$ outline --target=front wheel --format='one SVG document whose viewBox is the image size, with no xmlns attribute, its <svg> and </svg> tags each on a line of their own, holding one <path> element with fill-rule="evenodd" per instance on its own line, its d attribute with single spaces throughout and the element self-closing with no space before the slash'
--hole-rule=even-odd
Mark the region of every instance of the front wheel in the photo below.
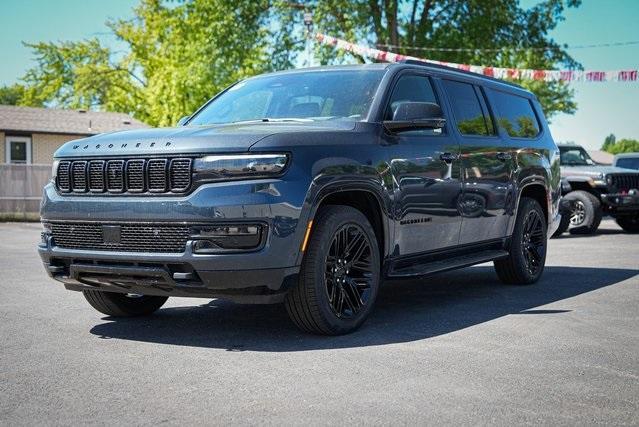
<svg viewBox="0 0 639 427">
<path fill-rule="evenodd" d="M 603 214 L 600 200 L 594 195 L 586 191 L 578 190 L 569 193 L 564 197 L 572 203 L 573 207 L 570 218 L 570 234 L 592 234 L 596 232 L 601 222 Z"/>
<path fill-rule="evenodd" d="M 285 305 L 291 319 L 301 330 L 312 333 L 326 335 L 338 335 L 352 332 L 361 326 L 372 310 L 378 291 L 380 279 L 380 255 L 375 233 L 367 218 L 359 210 L 346 206 L 326 206 L 319 211 L 314 220 L 315 225 L 306 249 L 298 283 L 286 296 Z"/>
<path fill-rule="evenodd" d="M 535 283 L 540 277 L 544 270 L 547 246 L 547 229 L 545 217 L 541 207 L 537 201 L 531 198 L 523 197 L 521 201 L 511 241 L 510 253 L 508 257 L 494 262 L 496 272 L 501 281 L 508 284 L 519 284 L 523 285 Z"/>
<path fill-rule="evenodd" d="M 631 233 L 639 233 L 639 213 L 628 216 L 621 216 L 616 218 L 617 224 L 625 231 Z"/>
<path fill-rule="evenodd" d="M 117 293 L 92 290 L 87 290 L 82 292 L 85 298 L 93 308 L 104 314 L 115 317 L 125 317 L 142 316 L 151 314 L 157 310 L 167 301 L 168 297 Z"/>
</svg>

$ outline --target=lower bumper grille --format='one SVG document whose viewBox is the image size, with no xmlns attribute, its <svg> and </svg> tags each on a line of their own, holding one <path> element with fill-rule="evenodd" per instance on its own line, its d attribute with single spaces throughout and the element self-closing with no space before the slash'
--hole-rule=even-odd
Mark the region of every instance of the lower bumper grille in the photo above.
<svg viewBox="0 0 639 427">
<path fill-rule="evenodd" d="M 185 251 L 186 243 L 190 235 L 190 227 L 185 225 L 124 224 L 79 223 L 50 223 L 51 231 L 56 246 L 72 249 L 136 252 L 173 253 L 181 253 Z"/>
</svg>

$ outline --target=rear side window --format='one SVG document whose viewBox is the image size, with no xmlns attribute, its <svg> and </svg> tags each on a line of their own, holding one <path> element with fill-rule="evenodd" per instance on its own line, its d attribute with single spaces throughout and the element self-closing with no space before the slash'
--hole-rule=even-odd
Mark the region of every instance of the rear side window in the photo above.
<svg viewBox="0 0 639 427">
<path fill-rule="evenodd" d="M 497 91 L 493 91 L 492 96 L 497 112 L 497 123 L 510 137 L 532 138 L 539 134 L 540 128 L 539 123 L 529 99 Z"/>
<path fill-rule="evenodd" d="M 492 134 L 492 126 L 483 111 L 478 97 L 474 87 L 470 84 L 448 80 L 443 80 L 443 84 L 450 100 L 458 129 L 463 135 L 477 135 L 486 136 Z"/>
</svg>

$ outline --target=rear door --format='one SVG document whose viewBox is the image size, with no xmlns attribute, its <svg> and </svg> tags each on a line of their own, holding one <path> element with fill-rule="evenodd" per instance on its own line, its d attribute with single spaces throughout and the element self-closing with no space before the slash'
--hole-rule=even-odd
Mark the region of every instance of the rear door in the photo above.
<svg viewBox="0 0 639 427">
<path fill-rule="evenodd" d="M 443 79 L 442 82 L 455 122 L 452 130 L 460 145 L 462 169 L 462 193 L 458 202 L 458 207 L 462 220 L 459 244 L 476 243 L 505 237 L 508 232 L 509 221 L 512 214 L 512 200 L 514 196 L 513 173 L 513 152 L 506 141 L 499 136 L 486 102 L 485 95 L 481 88 L 469 82 Z"/>
<path fill-rule="evenodd" d="M 457 209 L 457 201 L 461 193 L 461 165 L 459 159 L 459 143 L 447 127 L 443 129 L 427 129 L 406 131 L 387 136 L 391 168 L 394 182 L 394 215 L 396 223 L 394 256 L 412 255 L 458 245 L 461 219 Z M 437 94 L 433 81 L 428 75 L 412 70 L 400 75 L 396 80 L 386 104 L 384 120 L 391 120 L 395 108 L 402 102 L 431 102 L 441 105 L 441 97 Z"/>
</svg>

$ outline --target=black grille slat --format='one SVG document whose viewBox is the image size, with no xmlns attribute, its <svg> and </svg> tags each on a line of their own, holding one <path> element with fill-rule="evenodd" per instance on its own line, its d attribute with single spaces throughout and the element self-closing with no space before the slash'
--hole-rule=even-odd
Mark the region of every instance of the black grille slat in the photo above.
<svg viewBox="0 0 639 427">
<path fill-rule="evenodd" d="M 172 159 L 170 165 L 170 171 L 169 175 L 170 187 L 170 191 L 175 192 L 183 192 L 190 186 L 191 178 L 191 159 Z"/>
<path fill-rule="evenodd" d="M 627 191 L 631 189 L 639 189 L 639 174 L 611 174 L 609 176 L 611 180 L 611 186 L 613 187 L 613 191 Z"/>
<path fill-rule="evenodd" d="M 172 159 L 160 158 L 144 159 L 136 158 L 134 159 L 117 159 L 107 160 L 98 159 L 86 161 L 82 160 L 66 160 L 59 163 L 56 176 L 56 184 L 59 192 L 70 192 L 113 193 L 119 194 L 124 193 L 185 193 L 191 188 L 192 180 L 192 158 L 176 158 Z"/>
<path fill-rule="evenodd" d="M 165 159 L 152 159 L 148 161 L 147 170 L 148 187 L 150 192 L 167 192 L 167 169 L 168 161 Z"/>
<path fill-rule="evenodd" d="M 87 192 L 87 161 L 73 161 L 71 165 L 71 180 L 72 190 L 75 192 Z"/>
<path fill-rule="evenodd" d="M 112 160 L 107 162 L 106 171 L 106 176 L 107 190 L 110 192 L 125 192 L 124 183 L 124 168 L 125 162 L 122 160 Z"/>
<path fill-rule="evenodd" d="M 56 176 L 57 174 L 57 185 L 60 191 L 67 192 L 71 191 L 70 176 L 70 171 L 71 161 L 60 161 L 57 171 Z"/>
<path fill-rule="evenodd" d="M 88 170 L 89 186 L 89 191 L 98 193 L 106 191 L 105 182 L 104 171 L 105 165 L 105 161 L 99 160 L 94 160 L 89 162 Z"/>
<path fill-rule="evenodd" d="M 183 225 L 157 225 L 135 224 L 121 224 L 120 243 L 104 243 L 102 233 L 102 224 L 96 223 L 57 223 L 53 222 L 51 228 L 55 245 L 70 249 L 97 250 L 105 250 L 131 252 L 146 252 L 183 253 L 190 234 L 190 227 Z"/>
<path fill-rule="evenodd" d="M 127 161 L 126 166 L 126 183 L 127 191 L 131 192 L 140 193 L 145 191 L 145 160 L 141 159 L 131 160 Z"/>
</svg>

